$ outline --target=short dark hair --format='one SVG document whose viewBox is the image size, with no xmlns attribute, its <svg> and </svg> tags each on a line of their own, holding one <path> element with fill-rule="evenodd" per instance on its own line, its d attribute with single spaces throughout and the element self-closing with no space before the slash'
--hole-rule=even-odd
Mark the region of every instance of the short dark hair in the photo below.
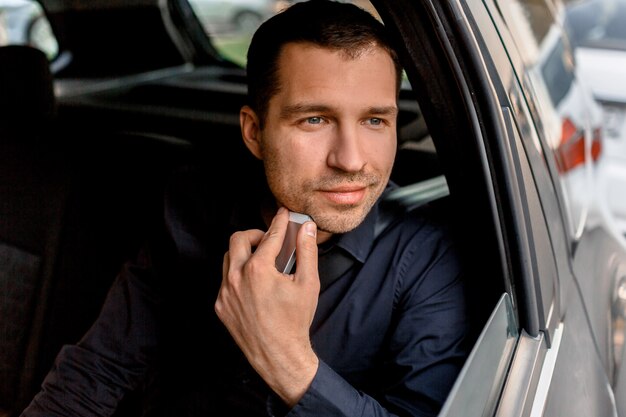
<svg viewBox="0 0 626 417">
<path fill-rule="evenodd" d="M 258 115 L 262 126 L 264 124 L 269 100 L 279 89 L 278 70 L 278 59 L 283 46 L 289 43 L 298 42 L 312 43 L 322 47 L 344 51 L 348 56 L 355 57 L 365 49 L 374 46 L 381 47 L 389 53 L 395 65 L 397 76 L 397 89 L 400 89 L 402 69 L 397 56 L 383 24 L 370 13 L 355 5 L 332 0 L 311 0 L 296 3 L 264 22 L 255 33 L 248 50 L 247 59 L 248 103 Z"/>
</svg>

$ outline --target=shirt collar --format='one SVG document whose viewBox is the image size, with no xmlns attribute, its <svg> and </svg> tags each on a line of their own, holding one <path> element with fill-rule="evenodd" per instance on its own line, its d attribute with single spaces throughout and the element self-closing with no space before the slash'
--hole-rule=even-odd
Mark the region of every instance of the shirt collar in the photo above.
<svg viewBox="0 0 626 417">
<path fill-rule="evenodd" d="M 337 236 L 332 240 L 333 244 L 330 245 L 329 250 L 334 246 L 342 248 L 358 261 L 364 263 L 373 246 L 376 234 L 376 229 L 379 224 L 381 213 L 381 202 L 388 191 L 398 186 L 390 181 L 382 194 L 374 205 L 361 224 L 354 229 L 346 233 Z"/>
<path fill-rule="evenodd" d="M 364 263 L 372 248 L 375 228 L 379 212 L 380 199 L 372 208 L 363 221 L 363 222 L 354 229 L 346 233 L 337 236 L 335 242 L 335 246 L 342 248 L 357 260 L 362 263 Z"/>
</svg>

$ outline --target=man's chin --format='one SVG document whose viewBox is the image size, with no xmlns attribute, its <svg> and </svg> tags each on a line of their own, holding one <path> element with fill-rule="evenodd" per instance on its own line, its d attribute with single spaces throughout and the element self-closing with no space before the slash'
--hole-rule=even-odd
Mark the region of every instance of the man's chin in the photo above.
<svg viewBox="0 0 626 417">
<path fill-rule="evenodd" d="M 313 216 L 319 230 L 334 234 L 346 233 L 354 229 L 362 223 L 367 213 L 363 213 L 363 209 L 356 211 L 352 211 L 348 213 L 344 213 L 332 215 L 327 214 L 318 216 Z"/>
</svg>

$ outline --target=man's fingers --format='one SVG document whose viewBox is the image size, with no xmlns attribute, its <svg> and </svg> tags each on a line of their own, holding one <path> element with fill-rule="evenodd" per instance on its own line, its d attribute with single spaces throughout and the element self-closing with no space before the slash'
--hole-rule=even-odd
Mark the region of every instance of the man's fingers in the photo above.
<svg viewBox="0 0 626 417">
<path fill-rule="evenodd" d="M 248 260 L 251 257 L 254 247 L 258 245 L 262 240 L 264 236 L 264 232 L 257 229 L 235 232 L 231 237 L 229 243 L 229 250 L 225 258 L 225 262 L 227 258 L 231 268 L 240 269 Z"/>
<path fill-rule="evenodd" d="M 285 208 L 281 207 L 274 218 L 268 230 L 263 237 L 256 250 L 254 256 L 261 258 L 266 258 L 273 263 L 278 255 L 284 240 L 289 220 L 289 213 Z"/>
<path fill-rule="evenodd" d="M 300 277 L 313 277 L 318 278 L 318 260 L 317 231 L 316 223 L 308 221 L 303 224 L 298 233 L 297 241 L 296 258 L 297 267 L 296 270 L 296 280 Z"/>
</svg>

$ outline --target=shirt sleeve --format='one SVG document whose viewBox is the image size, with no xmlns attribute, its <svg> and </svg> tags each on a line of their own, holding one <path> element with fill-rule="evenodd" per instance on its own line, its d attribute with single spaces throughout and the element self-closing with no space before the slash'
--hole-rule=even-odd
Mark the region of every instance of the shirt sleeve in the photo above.
<svg viewBox="0 0 626 417">
<path fill-rule="evenodd" d="M 288 412 L 287 417 L 311 417 L 320 415 L 341 417 L 424 416 L 437 416 L 468 354 L 467 338 L 469 327 L 466 311 L 465 295 L 458 256 L 451 245 L 440 239 L 430 240 L 428 251 L 424 246 L 424 242 L 416 242 L 405 254 L 406 265 L 400 278 L 394 324 L 390 332 L 390 337 L 383 368 L 376 392 L 370 395 L 355 388 L 322 361 L 309 389 L 298 404 Z"/>
<path fill-rule="evenodd" d="M 20 416 L 25 417 L 92 417 L 111 416 L 124 395 L 138 387 L 143 380 L 155 354 L 157 333 L 155 315 L 158 300 L 154 289 L 147 278 L 148 270 L 136 264 L 128 264 L 123 269 L 110 289 L 98 319 L 80 341 L 75 345 L 65 345 L 57 356 L 53 367 L 46 377 L 39 392 Z"/>
<path fill-rule="evenodd" d="M 309 388 L 296 406 L 291 409 L 286 417 L 310 417 L 322 415 L 328 417 L 369 416 L 373 417 L 384 416 L 396 416 L 385 410 L 375 399 L 355 389 L 324 362 L 320 360 L 318 370 Z"/>
</svg>

